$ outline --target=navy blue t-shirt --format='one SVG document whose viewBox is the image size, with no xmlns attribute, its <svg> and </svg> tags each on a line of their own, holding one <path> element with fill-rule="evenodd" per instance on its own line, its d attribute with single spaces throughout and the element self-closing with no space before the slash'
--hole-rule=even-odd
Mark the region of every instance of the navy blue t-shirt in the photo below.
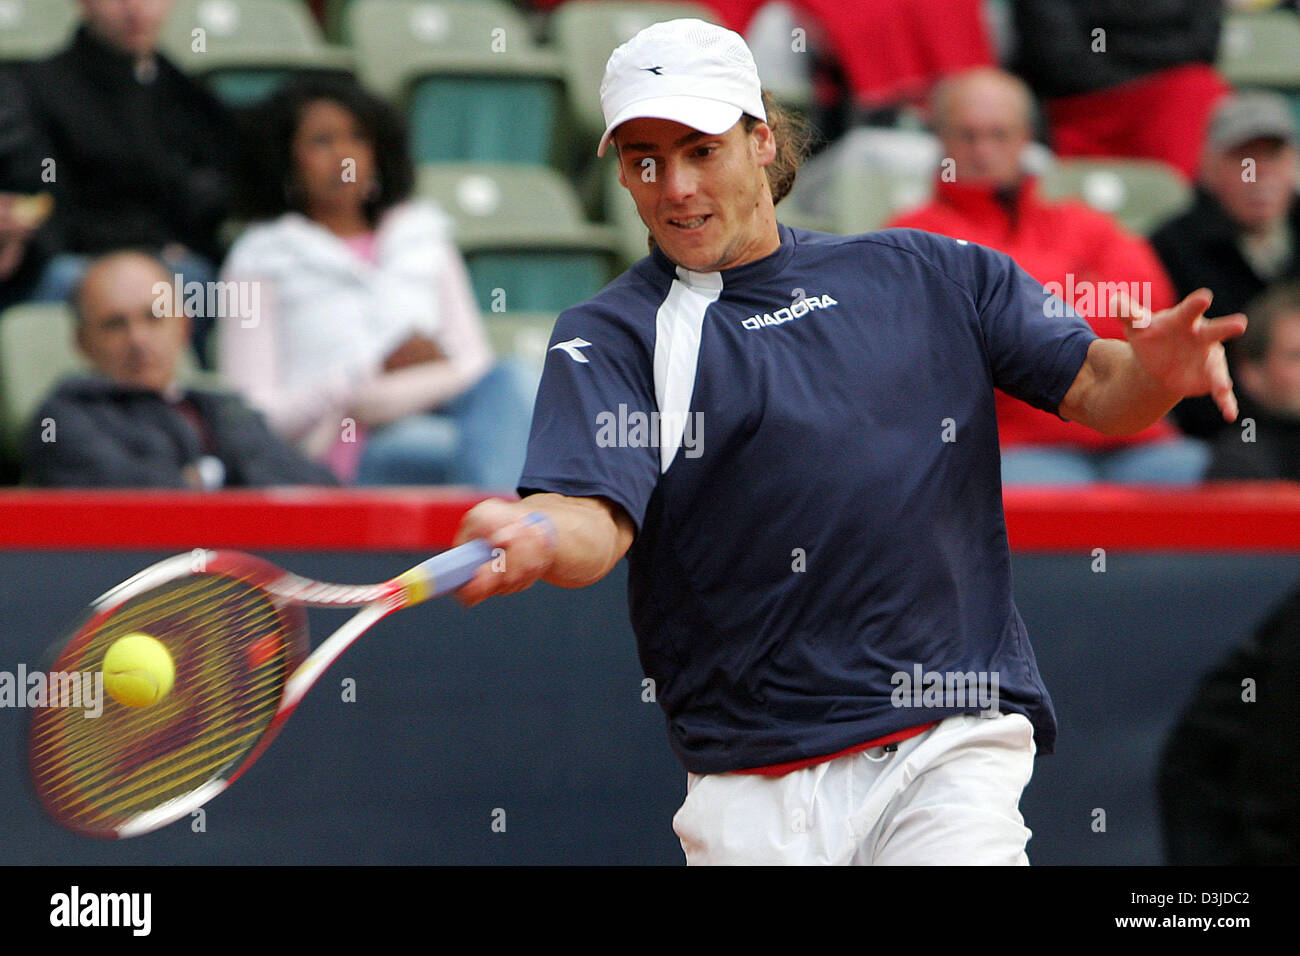
<svg viewBox="0 0 1300 956">
<path fill-rule="evenodd" d="M 630 610 L 642 666 L 666 715 L 671 743 L 688 771 L 725 772 L 819 757 L 955 713 L 978 713 L 974 680 L 996 681 L 996 709 L 1030 717 L 1040 754 L 1053 750 L 1056 720 L 1014 601 L 1002 500 L 994 387 L 1055 413 L 1096 337 L 1084 320 L 1046 305 L 1048 293 L 1007 256 L 974 244 L 909 229 L 843 237 L 780 227 L 781 248 L 765 258 L 722 272 L 698 273 L 675 267 L 656 250 L 593 298 L 560 314 L 546 359 L 520 491 L 608 497 L 626 509 L 638 531 L 628 554 Z M 969 699 L 921 695 L 952 674 L 969 676 Z"/>
</svg>

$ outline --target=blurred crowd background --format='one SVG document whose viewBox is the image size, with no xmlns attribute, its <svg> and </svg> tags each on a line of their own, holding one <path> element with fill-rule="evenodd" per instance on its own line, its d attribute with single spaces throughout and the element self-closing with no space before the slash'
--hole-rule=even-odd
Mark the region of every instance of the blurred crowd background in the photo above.
<svg viewBox="0 0 1300 956">
<path fill-rule="evenodd" d="M 1123 4 L 1100 0 L 717 0 L 696 3 L 566 0 L 0 0 L 0 475 L 7 484 L 218 487 L 291 483 L 462 484 L 509 490 L 520 467 L 533 394 L 554 317 L 647 252 L 647 233 L 617 181 L 615 161 L 593 156 L 602 125 L 597 93 L 608 52 L 649 22 L 683 15 L 716 20 L 747 36 L 769 93 L 809 125 L 812 153 L 779 213 L 786 224 L 848 234 L 897 225 L 952 234 L 1006 251 L 1109 336 L 1120 336 L 1115 289 L 1158 311 L 1203 285 L 1215 292 L 1214 316 L 1251 308 L 1252 331 L 1232 347 L 1231 364 L 1244 407 L 1241 424 L 1225 424 L 1208 399 L 1184 401 L 1167 420 L 1133 437 L 1106 438 L 1001 397 L 999 412 L 1007 484 L 1145 483 L 1187 485 L 1220 478 L 1300 478 L 1300 263 L 1296 117 L 1300 115 L 1300 18 L 1292 3 L 1192 0 Z"/>
</svg>

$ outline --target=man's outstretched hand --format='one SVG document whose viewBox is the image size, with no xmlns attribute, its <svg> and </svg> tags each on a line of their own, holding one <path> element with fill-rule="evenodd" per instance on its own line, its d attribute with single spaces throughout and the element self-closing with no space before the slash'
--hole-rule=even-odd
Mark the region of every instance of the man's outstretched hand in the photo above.
<svg viewBox="0 0 1300 956">
<path fill-rule="evenodd" d="M 1239 313 L 1215 319 L 1205 319 L 1205 313 L 1214 299 L 1209 289 L 1200 289 L 1190 294 L 1174 307 L 1152 314 L 1121 295 L 1117 316 L 1125 324 L 1127 338 L 1142 366 L 1160 386 L 1183 398 L 1211 394 L 1227 422 L 1235 421 L 1239 410 L 1228 368 L 1223 341 L 1242 335 L 1247 325 L 1246 316 Z"/>
</svg>

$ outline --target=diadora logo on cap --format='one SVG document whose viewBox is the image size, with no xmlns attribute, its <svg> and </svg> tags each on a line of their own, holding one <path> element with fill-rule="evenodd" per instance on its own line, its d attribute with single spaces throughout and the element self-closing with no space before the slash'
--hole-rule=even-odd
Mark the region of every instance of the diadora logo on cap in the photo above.
<svg viewBox="0 0 1300 956">
<path fill-rule="evenodd" d="M 767 326 L 779 325 L 799 318 L 814 310 L 823 309 L 838 305 L 838 301 L 828 294 L 805 296 L 802 289 L 795 289 L 792 305 L 772 311 L 750 316 L 742 321 L 742 326 L 747 329 L 757 329 Z"/>
<path fill-rule="evenodd" d="M 662 66 L 652 66 L 648 67 L 639 68 L 643 71 L 650 72 L 657 76 L 662 76 Z"/>
</svg>

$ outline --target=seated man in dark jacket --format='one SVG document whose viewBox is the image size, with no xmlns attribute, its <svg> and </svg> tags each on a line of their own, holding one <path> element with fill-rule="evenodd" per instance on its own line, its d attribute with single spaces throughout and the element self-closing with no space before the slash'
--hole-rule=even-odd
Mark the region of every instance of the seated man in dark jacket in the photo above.
<svg viewBox="0 0 1300 956">
<path fill-rule="evenodd" d="M 232 395 L 179 387 L 176 380 L 180 359 L 188 343 L 189 320 L 162 290 L 171 288 L 172 277 L 160 262 L 141 252 L 117 252 L 92 262 L 74 296 L 78 344 L 97 374 L 70 377 L 58 385 L 37 412 L 24 441 L 24 464 L 29 480 L 41 486 L 162 487 L 205 489 L 283 484 L 336 484 L 330 472 L 300 455 L 272 434 L 260 416 Z"/>
<path fill-rule="evenodd" d="M 1300 153 L 1295 124 L 1286 101 L 1275 93 L 1249 92 L 1228 99 L 1216 109 L 1208 137 L 1194 206 L 1153 233 L 1152 242 L 1181 297 L 1204 286 L 1214 291 L 1213 315 L 1228 315 L 1245 310 L 1248 303 L 1273 283 L 1300 278 L 1300 205 L 1296 191 L 1300 181 Z M 1226 423 L 1212 401 L 1195 398 L 1182 400 L 1172 413 L 1185 432 L 1210 439 L 1224 429 Z"/>
</svg>

